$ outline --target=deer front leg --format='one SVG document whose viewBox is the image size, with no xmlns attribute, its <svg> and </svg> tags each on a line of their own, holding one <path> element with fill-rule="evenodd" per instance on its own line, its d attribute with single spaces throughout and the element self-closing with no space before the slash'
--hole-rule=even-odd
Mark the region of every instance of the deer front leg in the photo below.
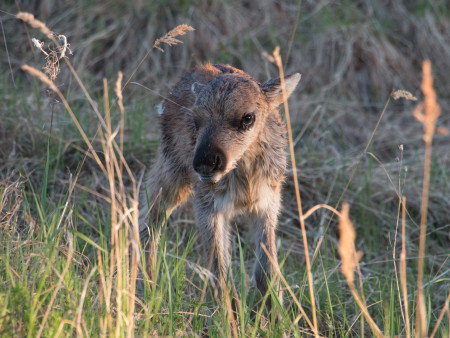
<svg viewBox="0 0 450 338">
<path fill-rule="evenodd" d="M 210 263 L 213 276 L 210 280 L 214 298 L 218 304 L 226 307 L 234 333 L 237 332 L 237 325 L 235 318 L 234 311 L 240 310 L 240 303 L 233 281 L 230 265 L 229 230 L 229 221 L 231 214 L 231 201 L 225 196 L 215 196 L 211 186 L 200 186 L 195 192 L 195 207 L 197 222 L 203 229 L 205 234 L 204 238 L 208 248 L 208 253 L 207 258 Z M 233 296 L 230 297 L 227 292 L 227 283 L 229 280 L 232 284 L 232 288 Z M 221 303 L 220 290 L 222 293 L 224 304 Z"/>
<path fill-rule="evenodd" d="M 279 300 L 282 305 L 282 292 L 280 288 L 279 278 L 277 272 L 279 269 L 277 254 L 275 230 L 276 232 L 278 214 L 280 206 L 280 193 L 278 189 L 274 190 L 273 200 L 266 204 L 268 208 L 261 210 L 251 215 L 257 230 L 257 237 L 256 252 L 257 258 L 254 267 L 254 277 L 257 286 L 263 296 L 265 295 L 268 290 L 268 281 L 273 280 L 273 287 L 277 293 Z M 272 301 L 270 296 L 265 306 L 270 310 L 272 305 Z M 264 244 L 266 250 L 262 249 Z"/>
<path fill-rule="evenodd" d="M 207 247 L 207 261 L 211 262 L 210 267 L 213 276 L 210 280 L 214 294 L 214 298 L 218 299 L 218 291 L 226 282 L 230 263 L 229 240 L 228 218 L 226 212 L 215 201 L 213 190 L 208 186 L 200 186 L 195 188 L 195 196 L 194 205 L 197 222 L 204 234 L 203 238 Z"/>
<path fill-rule="evenodd" d="M 173 210 L 187 199 L 191 193 L 192 188 L 188 181 L 183 176 L 180 169 L 173 166 L 164 156 L 160 155 L 157 161 L 148 175 L 145 183 L 144 190 L 141 195 L 140 203 L 141 205 L 139 218 L 141 243 L 146 253 L 146 271 L 151 281 L 155 282 L 156 273 L 157 251 L 161 233 L 162 227 Z"/>
</svg>

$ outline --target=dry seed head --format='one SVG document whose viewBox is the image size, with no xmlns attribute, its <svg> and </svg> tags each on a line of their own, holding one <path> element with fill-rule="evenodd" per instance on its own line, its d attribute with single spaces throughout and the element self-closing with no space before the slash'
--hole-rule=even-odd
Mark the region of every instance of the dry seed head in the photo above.
<svg viewBox="0 0 450 338">
<path fill-rule="evenodd" d="M 340 235 L 339 242 L 339 247 L 338 251 L 341 257 L 342 263 L 341 270 L 346 279 L 348 283 L 353 283 L 354 275 L 354 270 L 357 266 L 362 254 L 360 251 L 356 252 L 354 243 L 356 235 L 353 225 L 349 218 L 349 206 L 347 203 L 343 203 L 340 217 L 339 228 Z"/>
<path fill-rule="evenodd" d="M 409 100 L 416 101 L 417 99 L 416 97 L 412 95 L 409 91 L 403 90 L 397 90 L 392 93 L 392 98 L 393 96 L 394 100 L 398 100 L 399 98 L 403 98 Z"/>
<path fill-rule="evenodd" d="M 45 35 L 50 35 L 51 33 L 50 29 L 42 22 L 34 18 L 34 15 L 30 13 L 26 12 L 20 12 L 17 14 L 17 18 L 29 24 L 34 28 L 40 29 Z"/>
<path fill-rule="evenodd" d="M 68 50 L 69 54 L 72 54 L 72 52 L 70 49 L 70 45 L 67 41 L 67 40 L 66 36 L 61 34 L 61 35 L 58 36 L 58 39 L 63 41 L 63 44 L 61 48 L 60 46 L 60 53 L 59 60 L 60 60 L 66 56 L 66 53 Z"/>
<path fill-rule="evenodd" d="M 431 64 L 429 60 L 423 60 L 423 68 L 422 91 L 424 95 L 424 103 L 419 104 L 413 112 L 414 116 L 418 121 L 423 123 L 424 129 L 424 133 L 423 138 L 426 143 L 431 143 L 432 137 L 434 133 L 437 120 L 441 112 L 441 109 L 436 99 L 436 94 L 433 87 L 433 79 L 431 71 Z"/>
<path fill-rule="evenodd" d="M 47 56 L 48 56 L 48 54 L 43 48 L 44 44 L 45 43 L 35 38 L 32 38 L 32 41 L 35 47 L 37 48 L 43 53 Z"/>
<path fill-rule="evenodd" d="M 51 52 L 47 55 L 46 59 L 46 63 L 43 67 L 43 69 L 46 75 L 53 81 L 55 81 L 57 76 L 58 75 L 60 71 L 59 62 L 59 58 L 56 51 L 52 50 L 49 51 Z"/>
<path fill-rule="evenodd" d="M 123 105 L 122 86 L 123 74 L 120 70 L 118 73 L 118 78 L 116 82 L 115 91 L 116 95 L 118 99 L 118 103 L 122 111 L 123 109 Z"/>
<path fill-rule="evenodd" d="M 154 44 L 153 47 L 158 49 L 163 52 L 165 51 L 161 48 L 159 46 L 160 43 L 165 43 L 169 45 L 170 46 L 182 43 L 183 42 L 175 38 L 178 36 L 181 36 L 186 34 L 187 31 L 194 31 L 194 28 L 188 25 L 184 24 L 183 24 L 174 28 L 167 33 L 162 37 L 157 39 Z"/>
</svg>

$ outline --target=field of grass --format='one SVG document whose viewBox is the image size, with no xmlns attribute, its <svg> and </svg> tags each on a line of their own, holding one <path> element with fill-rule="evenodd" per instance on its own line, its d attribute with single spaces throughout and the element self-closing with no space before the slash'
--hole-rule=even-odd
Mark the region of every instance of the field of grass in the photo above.
<svg viewBox="0 0 450 338">
<path fill-rule="evenodd" d="M 90 1 L 6 1 L 0 5 L 0 84 L 0 336 L 201 336 L 324 336 L 328 337 L 395 336 L 449 336 L 450 326 L 450 145 L 448 131 L 450 124 L 450 6 L 446 0 L 395 2 L 346 1 L 268 1 L 220 0 Z M 156 283 L 151 285 L 139 269 L 145 256 L 137 238 L 138 192 L 143 174 L 151 166 L 159 140 L 155 107 L 188 68 L 206 61 L 232 64 L 262 81 L 278 76 L 278 67 L 268 59 L 279 45 L 285 74 L 300 72 L 303 80 L 288 102 L 297 169 L 288 168 L 283 196 L 283 209 L 279 218 L 278 245 L 285 300 L 283 306 L 274 304 L 282 319 L 263 311 L 267 295 L 260 295 L 250 278 L 255 257 L 251 233 L 239 220 L 234 228 L 232 266 L 241 306 L 232 320 L 224 299 L 221 305 L 208 301 L 208 262 L 190 204 L 176 211 L 162 228 Z M 423 60 L 430 59 L 435 95 L 441 110 L 434 129 L 423 115 L 433 110 L 432 95 L 423 82 Z M 322 206 L 304 220 L 308 251 L 304 245 L 294 185 L 294 170 L 298 174 L 303 214 L 315 206 L 327 205 L 341 212 L 340 217 Z M 196 29 L 176 38 L 181 41 L 169 47 L 166 32 L 183 23 Z M 405 90 L 417 97 L 417 101 L 394 97 L 393 90 Z M 344 214 L 346 202 L 356 237 L 345 246 L 343 240 L 352 238 L 350 225 Z M 18 12 L 30 12 L 45 25 L 39 27 L 28 17 L 17 18 Z M 354 266 L 354 249 L 363 254 Z"/>
</svg>

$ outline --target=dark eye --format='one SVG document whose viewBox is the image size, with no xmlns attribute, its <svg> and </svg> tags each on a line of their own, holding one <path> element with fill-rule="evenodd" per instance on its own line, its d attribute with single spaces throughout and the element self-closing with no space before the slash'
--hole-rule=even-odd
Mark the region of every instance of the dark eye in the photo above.
<svg viewBox="0 0 450 338">
<path fill-rule="evenodd" d="M 241 127 L 245 129 L 246 129 L 250 128 L 253 124 L 255 119 L 254 113 L 249 113 L 244 115 L 241 121 Z"/>
</svg>

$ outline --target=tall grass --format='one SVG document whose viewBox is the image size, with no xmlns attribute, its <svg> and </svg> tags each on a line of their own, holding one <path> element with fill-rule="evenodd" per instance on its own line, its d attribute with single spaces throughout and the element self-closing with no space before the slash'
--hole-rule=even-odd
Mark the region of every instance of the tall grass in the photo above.
<svg viewBox="0 0 450 338">
<path fill-rule="evenodd" d="M 397 190 L 402 212 L 401 250 L 399 263 L 400 281 L 385 271 L 373 284 L 375 269 L 358 254 L 355 247 L 368 251 L 358 240 L 351 223 L 358 224 L 358 218 L 350 222 L 349 209 L 344 203 L 341 213 L 326 204 L 319 204 L 303 213 L 298 182 L 292 126 L 286 101 L 285 105 L 299 222 L 303 241 L 296 240 L 282 259 L 281 270 L 275 272 L 288 292 L 284 309 L 274 301 L 281 318 L 264 313 L 264 304 L 269 295 L 260 295 L 249 287 L 246 267 L 248 242 L 239 240 L 237 250 L 240 267 L 236 277 L 237 289 L 233 286 L 235 281 L 222 281 L 225 293 L 218 303 L 207 302 L 205 295 L 210 292 L 207 273 L 208 259 L 194 261 L 197 239 L 195 233 L 186 234 L 186 229 L 178 228 L 175 235 L 164 228 L 158 249 L 156 285 L 150 287 L 147 276 L 138 273 L 146 258 L 138 239 L 139 180 L 126 159 L 126 109 L 123 102 L 125 90 L 150 53 L 162 43 L 175 42 L 175 33 L 190 30 L 181 26 L 156 41 L 140 61 L 126 82 L 119 71 L 114 88 L 114 100 L 110 96 L 111 89 L 107 80 L 103 81 L 103 112 L 100 108 L 63 51 L 68 41 L 49 35 L 58 53 L 58 60 L 69 69 L 88 101 L 95 116 L 94 137 L 80 121 L 80 114 L 51 77 L 34 67 L 24 65 L 23 69 L 50 88 L 63 104 L 84 143 L 76 146 L 83 152 L 77 171 L 68 177 L 68 185 L 59 200 L 53 203 L 38 192 L 33 179 L 4 179 L 0 183 L 0 335 L 55 336 L 77 335 L 82 336 L 155 336 L 160 335 L 265 336 L 352 336 L 365 335 L 364 322 L 355 330 L 359 316 L 366 320 L 372 333 L 377 336 L 396 334 L 421 337 L 427 335 L 448 334 L 448 327 L 443 319 L 449 310 L 449 294 L 442 304 L 432 304 L 439 312 L 429 313 L 432 290 L 424 281 L 426 232 L 429 186 L 433 171 L 431 159 L 431 142 L 438 114 L 430 78 L 424 64 L 425 115 L 418 109 L 414 116 L 424 123 L 426 144 L 418 257 L 417 282 L 413 282 L 412 274 L 414 270 L 406 223 L 411 221 L 402 190 Z M 304 221 L 323 209 L 327 209 L 340 218 L 340 264 L 333 237 L 323 235 L 315 244 L 314 253 L 310 260 L 310 234 Z M 97 169 L 93 174 L 101 182 L 98 191 L 79 185 L 83 169 L 89 163 Z M 19 17 L 47 35 L 51 32 L 48 26 L 23 12 Z M 100 198 L 102 203 L 91 203 L 74 199 L 80 187 Z M 307 271 L 302 268 L 293 252 L 302 241 Z M 388 100 L 364 150 L 366 154 L 389 104 Z M 43 178 L 48 177 L 51 169 L 50 140 L 48 146 Z M 397 304 L 392 298 L 388 308 L 383 308 L 385 294 L 393 295 L 397 292 L 400 300 Z M 363 157 L 356 164 L 344 192 L 349 189 Z M 236 313 L 232 312 L 230 300 L 237 297 L 240 305 Z M 284 72 L 280 59 L 276 58 L 281 78 Z M 51 193 L 49 182 L 45 178 L 41 185 Z M 360 278 L 359 286 L 354 283 L 355 268 Z M 429 111 L 434 112 L 432 125 L 427 118 Z M 95 236 L 86 236 L 86 227 L 92 230 Z M 275 300 L 276 292 L 270 287 L 269 294 Z M 344 279 L 336 272 L 340 265 Z M 445 276 L 437 283 L 447 283 Z M 393 288 L 394 282 L 402 289 Z M 443 271 L 449 270 L 443 262 Z M 136 290 L 141 281 L 142 290 Z M 345 290 L 345 282 L 351 291 Z"/>
</svg>

